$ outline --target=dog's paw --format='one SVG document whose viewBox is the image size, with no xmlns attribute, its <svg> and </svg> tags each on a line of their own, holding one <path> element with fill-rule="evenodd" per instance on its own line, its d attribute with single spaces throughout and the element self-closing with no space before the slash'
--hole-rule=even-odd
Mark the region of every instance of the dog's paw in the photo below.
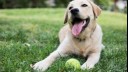
<svg viewBox="0 0 128 72">
<path fill-rule="evenodd" d="M 84 63 L 81 67 L 82 70 L 94 68 L 94 64 L 88 63 Z"/>
<path fill-rule="evenodd" d="M 40 61 L 33 65 L 32 68 L 37 71 L 39 72 L 43 72 L 43 71 L 47 70 L 47 69 L 49 66 L 49 64 L 43 60 L 44 61 Z"/>
</svg>

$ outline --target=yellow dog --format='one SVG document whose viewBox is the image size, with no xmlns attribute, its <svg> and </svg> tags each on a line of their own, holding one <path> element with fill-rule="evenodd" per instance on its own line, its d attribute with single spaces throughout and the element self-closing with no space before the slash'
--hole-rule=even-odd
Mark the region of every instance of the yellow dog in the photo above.
<svg viewBox="0 0 128 72">
<path fill-rule="evenodd" d="M 63 56 L 61 57 L 67 56 L 71 54 L 82 55 L 83 57 L 87 57 L 88 56 L 87 60 L 81 67 L 81 69 L 88 69 L 93 68 L 95 64 L 99 61 L 101 52 L 104 46 L 102 43 L 102 32 L 101 28 L 96 22 L 97 17 L 100 15 L 101 11 L 101 9 L 95 4 L 89 0 L 74 0 L 69 3 L 69 4 L 66 11 L 64 23 L 67 24 L 60 30 L 59 35 L 60 44 L 57 49 L 48 56 L 48 57 L 43 60 L 38 62 L 34 65 L 33 64 L 33 69 L 40 71 L 45 71 L 55 60 L 61 56 Z"/>
</svg>

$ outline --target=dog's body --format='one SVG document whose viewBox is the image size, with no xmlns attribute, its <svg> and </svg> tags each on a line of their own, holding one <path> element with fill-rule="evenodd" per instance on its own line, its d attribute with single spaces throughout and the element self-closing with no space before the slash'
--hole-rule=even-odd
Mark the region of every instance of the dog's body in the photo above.
<svg viewBox="0 0 128 72">
<path fill-rule="evenodd" d="M 60 42 L 64 42 L 62 41 L 67 37 L 69 41 L 68 42 L 66 45 L 63 45 L 67 48 L 65 48 L 65 52 L 67 49 L 68 54 L 72 54 L 81 55 L 84 57 L 85 57 L 90 54 L 94 52 L 95 53 L 96 52 L 100 52 L 102 50 L 101 46 L 104 46 L 100 44 L 102 40 L 102 32 L 100 27 L 98 24 L 95 30 L 91 36 L 92 37 L 85 39 L 87 40 L 81 40 L 73 37 L 70 30 L 69 25 L 66 25 L 60 30 L 59 37 Z M 70 46 L 66 47 L 67 44 L 68 44 Z"/>
<path fill-rule="evenodd" d="M 37 63 L 32 67 L 36 70 L 38 70 L 45 71 L 57 58 L 61 56 L 62 57 L 72 54 L 81 55 L 84 57 L 86 57 L 88 56 L 87 60 L 81 67 L 81 69 L 88 69 L 93 68 L 95 64 L 99 61 L 100 55 L 101 52 L 103 48 L 102 39 L 102 32 L 101 28 L 96 22 L 96 17 L 98 17 L 101 11 L 99 7 L 90 1 L 86 0 L 75 0 L 71 2 L 70 3 L 66 12 L 65 19 L 65 21 L 64 22 L 69 24 L 66 25 L 60 30 L 59 35 L 60 44 L 59 47 L 46 58 L 43 60 Z"/>
</svg>

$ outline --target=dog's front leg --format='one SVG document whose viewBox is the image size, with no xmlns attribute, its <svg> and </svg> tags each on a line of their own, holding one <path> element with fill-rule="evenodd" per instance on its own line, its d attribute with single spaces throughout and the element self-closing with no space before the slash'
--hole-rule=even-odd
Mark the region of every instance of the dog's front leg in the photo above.
<svg viewBox="0 0 128 72">
<path fill-rule="evenodd" d="M 56 59 L 60 57 L 67 56 L 68 54 L 67 53 L 71 50 L 67 50 L 70 48 L 68 47 L 71 47 L 68 42 L 68 38 L 65 38 L 63 42 L 61 43 L 57 49 L 58 50 L 56 50 L 49 55 L 48 57 L 43 60 L 38 62 L 34 65 L 33 64 L 33 69 L 38 71 L 39 72 L 45 71 Z"/>
<path fill-rule="evenodd" d="M 95 64 L 99 61 L 100 55 L 100 53 L 94 53 L 90 54 L 87 60 L 81 67 L 82 70 L 93 68 Z"/>
<path fill-rule="evenodd" d="M 58 51 L 57 50 L 53 52 L 48 56 L 48 57 L 43 60 L 38 62 L 33 66 L 34 70 L 36 70 L 40 72 L 43 71 L 45 71 L 56 59 L 57 58 L 60 56 Z"/>
</svg>

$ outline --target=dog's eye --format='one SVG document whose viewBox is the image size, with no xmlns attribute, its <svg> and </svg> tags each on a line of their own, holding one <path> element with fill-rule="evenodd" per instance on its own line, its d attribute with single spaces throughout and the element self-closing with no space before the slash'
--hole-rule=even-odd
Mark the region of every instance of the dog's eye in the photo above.
<svg viewBox="0 0 128 72">
<path fill-rule="evenodd" d="M 70 10 L 74 7 L 69 7 L 69 11 Z"/>
<path fill-rule="evenodd" d="M 85 4 L 80 5 L 83 7 L 87 7 L 89 5 Z"/>
</svg>

